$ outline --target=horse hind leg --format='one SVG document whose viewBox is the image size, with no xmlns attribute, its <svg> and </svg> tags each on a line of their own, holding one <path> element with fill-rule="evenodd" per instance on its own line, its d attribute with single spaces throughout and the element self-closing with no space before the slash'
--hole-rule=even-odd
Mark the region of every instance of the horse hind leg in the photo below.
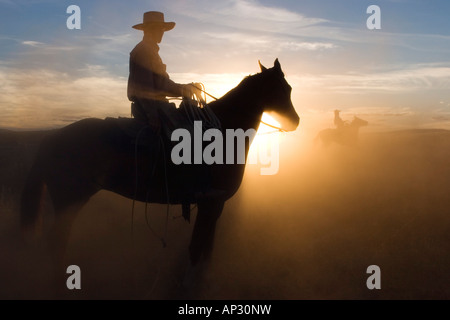
<svg viewBox="0 0 450 320">
<path fill-rule="evenodd" d="M 45 182 L 40 170 L 33 170 L 31 171 L 21 196 L 21 206 L 20 211 L 22 232 L 24 239 L 32 249 L 42 255 L 38 262 L 45 266 L 48 256 L 48 269 L 51 275 L 50 282 L 50 286 L 53 292 L 58 296 L 65 292 L 66 267 L 64 264 L 64 259 L 70 236 L 70 231 L 76 214 L 87 201 L 85 198 L 75 202 L 67 200 L 67 192 L 63 192 L 63 188 L 55 186 L 52 180 Z M 44 212 L 49 213 L 44 216 Z M 49 218 L 47 222 L 44 218 Z M 44 228 L 45 224 L 49 228 Z"/>
<path fill-rule="evenodd" d="M 76 216 L 76 212 L 78 211 L 79 207 L 75 207 L 61 211 L 55 208 L 55 218 L 54 223 L 49 233 L 47 238 L 48 244 L 52 257 L 54 261 L 55 265 L 62 265 L 64 257 L 69 241 L 71 228 Z"/>
<path fill-rule="evenodd" d="M 65 282 L 67 277 L 66 270 L 69 265 L 66 262 L 66 255 L 71 233 L 72 226 L 78 214 L 83 206 L 88 202 L 90 198 L 97 190 L 92 187 L 88 184 L 79 182 L 75 185 L 68 186 L 61 182 L 70 180 L 57 180 L 52 180 L 48 182 L 48 191 L 53 206 L 54 218 L 53 224 L 46 236 L 47 249 L 50 255 L 54 271 L 54 284 L 57 294 L 61 294 L 67 289 Z"/>
<path fill-rule="evenodd" d="M 50 248 L 56 259 L 62 259 L 67 246 L 73 221 L 75 220 L 77 214 L 81 209 L 89 200 L 91 196 L 97 192 L 96 188 L 91 188 L 86 184 L 81 185 L 81 183 L 76 186 L 64 188 L 50 183 L 48 187 L 54 210 L 54 218 L 55 220 L 48 239 Z"/>
<path fill-rule="evenodd" d="M 78 213 L 87 201 L 81 201 L 75 204 L 62 206 L 54 203 L 54 221 L 52 226 L 47 234 L 46 241 L 46 246 L 50 256 L 50 260 L 53 270 L 53 287 L 58 298 L 59 297 L 63 297 L 67 292 L 66 282 L 67 278 L 66 270 L 69 265 L 74 263 L 68 263 L 66 256 L 69 245 L 71 232 L 72 227 Z"/>
<path fill-rule="evenodd" d="M 25 238 L 30 238 L 35 239 L 39 234 L 41 232 L 43 199 L 46 191 L 46 186 L 43 180 L 43 177 L 38 167 L 34 166 L 30 172 L 21 195 L 20 206 L 20 221 L 23 234 Z"/>
</svg>

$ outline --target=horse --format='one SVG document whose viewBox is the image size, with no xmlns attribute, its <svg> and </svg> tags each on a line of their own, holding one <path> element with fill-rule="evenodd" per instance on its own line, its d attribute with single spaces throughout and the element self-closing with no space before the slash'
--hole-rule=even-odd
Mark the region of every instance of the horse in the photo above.
<svg viewBox="0 0 450 320">
<path fill-rule="evenodd" d="M 170 158 L 170 144 L 147 127 L 143 127 L 136 136 L 130 135 L 121 126 L 120 118 L 86 118 L 54 131 L 42 140 L 22 193 L 20 213 L 22 230 L 28 234 L 35 231 L 42 215 L 41 206 L 44 195 L 51 199 L 55 218 L 48 236 L 50 247 L 54 256 L 61 258 L 65 252 L 72 223 L 80 210 L 94 194 L 103 189 L 110 191 L 136 201 L 165 204 L 183 204 L 186 199 L 186 184 L 189 188 L 197 181 L 204 181 L 197 176 L 205 173 L 196 165 L 175 165 Z M 263 112 L 275 113 L 285 131 L 294 131 L 299 124 L 300 119 L 291 101 L 291 87 L 286 80 L 277 58 L 272 68 L 266 68 L 259 62 L 261 72 L 246 77 L 233 89 L 220 98 L 199 109 L 202 113 L 207 109 L 215 115 L 220 123 L 219 131 L 258 129 Z M 190 264 L 195 265 L 202 259 L 208 260 L 212 251 L 216 223 L 222 212 L 225 202 L 237 192 L 242 182 L 245 167 L 245 163 L 222 164 L 216 163 L 208 165 L 209 180 L 212 190 L 222 191 L 213 195 L 206 194 L 189 202 L 197 204 L 197 214 L 188 249 Z M 245 159 L 246 159 L 253 136 L 245 140 Z M 135 118 L 124 118 L 130 123 L 135 124 Z"/>
<path fill-rule="evenodd" d="M 341 126 L 335 129 L 325 129 L 319 132 L 315 138 L 315 142 L 321 141 L 323 146 L 329 146 L 333 142 L 341 145 L 353 147 L 357 145 L 359 130 L 362 127 L 368 125 L 368 122 L 358 117 L 354 116 L 354 119 L 349 123 L 344 122 Z"/>
</svg>

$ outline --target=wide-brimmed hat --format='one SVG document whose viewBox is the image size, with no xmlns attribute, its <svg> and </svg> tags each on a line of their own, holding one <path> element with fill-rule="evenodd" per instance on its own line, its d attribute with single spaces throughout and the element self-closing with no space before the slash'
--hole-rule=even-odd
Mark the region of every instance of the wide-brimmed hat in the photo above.
<svg viewBox="0 0 450 320">
<path fill-rule="evenodd" d="M 150 12 L 145 12 L 143 16 L 143 23 L 138 24 L 133 26 L 133 28 L 139 30 L 143 30 L 147 28 L 161 28 L 165 31 L 169 31 L 175 27 L 175 22 L 165 22 L 164 19 L 164 15 L 162 12 L 152 11 L 148 11 Z"/>
</svg>

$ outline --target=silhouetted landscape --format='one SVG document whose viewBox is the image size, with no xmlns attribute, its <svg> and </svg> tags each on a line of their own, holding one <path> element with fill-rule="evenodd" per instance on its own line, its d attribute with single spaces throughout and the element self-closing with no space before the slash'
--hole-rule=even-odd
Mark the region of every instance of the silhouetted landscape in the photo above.
<svg viewBox="0 0 450 320">
<path fill-rule="evenodd" d="M 131 200 L 106 191 L 97 193 L 82 210 L 75 222 L 65 260 L 66 265 L 76 264 L 81 267 L 82 290 L 55 292 L 51 284 L 55 271 L 44 244 L 30 243 L 21 239 L 18 214 L 20 194 L 43 132 L 17 132 L 1 130 L 0 137 L 0 250 L 2 257 L 0 264 L 0 299 L 13 299 L 230 299 L 450 299 L 450 255 L 449 218 L 450 198 L 450 130 L 410 130 L 360 134 L 358 148 L 344 147 L 334 144 L 326 148 L 303 142 L 295 149 L 295 139 L 286 142 L 291 148 L 281 147 L 280 172 L 275 176 L 260 176 L 249 166 L 240 191 L 227 204 L 218 222 L 212 261 L 188 293 L 181 285 L 187 261 L 187 250 L 193 226 L 182 219 L 180 206 L 170 206 L 166 249 L 146 225 L 144 203 L 137 203 L 131 234 Z M 159 235 L 164 234 L 166 206 L 150 204 L 147 213 L 150 226 Z M 370 290 L 366 287 L 367 269 L 371 264 L 381 267 L 381 290 Z M 51 208 L 46 208 L 44 227 L 48 229 L 52 222 Z M 65 270 L 58 270 L 61 274 L 65 277 Z"/>
</svg>

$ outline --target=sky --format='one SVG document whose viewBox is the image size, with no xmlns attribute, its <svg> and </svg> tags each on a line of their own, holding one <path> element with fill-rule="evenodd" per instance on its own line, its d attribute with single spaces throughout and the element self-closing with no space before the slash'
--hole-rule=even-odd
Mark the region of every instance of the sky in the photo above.
<svg viewBox="0 0 450 320">
<path fill-rule="evenodd" d="M 130 116 L 130 105 L 126 95 L 129 53 L 142 38 L 142 32 L 130 27 L 141 22 L 144 11 L 164 11 L 166 21 L 176 21 L 176 27 L 164 35 L 160 52 L 171 78 L 178 83 L 202 82 L 211 94 L 219 97 L 237 85 L 245 76 L 259 72 L 258 59 L 269 68 L 278 57 L 288 82 L 293 86 L 292 101 L 302 120 L 301 126 L 312 128 L 333 126 L 333 109 L 339 109 L 344 120 L 359 116 L 369 121 L 371 130 L 418 128 L 450 128 L 450 0 L 341 0 L 299 1 L 249 0 L 220 0 L 122 1 L 0 0 L 0 128 L 30 129 L 60 127 L 86 117 Z M 81 29 L 67 29 L 66 22 L 70 15 L 66 11 L 70 4 L 81 8 Z M 365 22 L 372 15 L 366 12 L 370 5 L 379 5 L 381 29 L 369 30 Z"/>
</svg>

